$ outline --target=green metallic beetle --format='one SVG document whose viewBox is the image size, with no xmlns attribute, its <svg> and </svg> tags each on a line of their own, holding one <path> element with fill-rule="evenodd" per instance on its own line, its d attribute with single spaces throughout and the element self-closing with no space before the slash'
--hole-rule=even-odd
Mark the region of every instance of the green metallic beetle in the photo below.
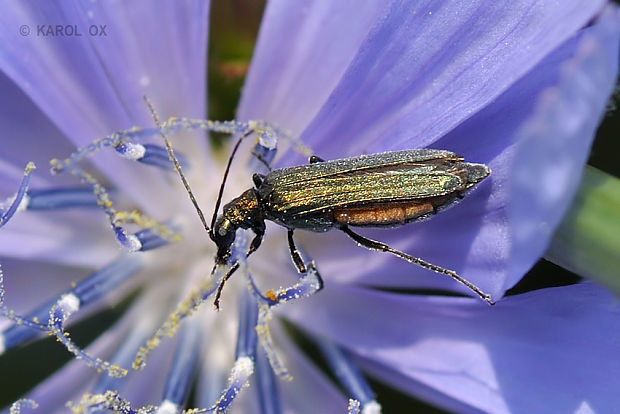
<svg viewBox="0 0 620 414">
<path fill-rule="evenodd" d="M 265 221 L 270 220 L 288 229 L 288 241 L 291 257 L 299 273 L 306 273 L 308 269 L 295 245 L 293 237 L 295 228 L 324 233 L 333 228 L 341 230 L 360 245 L 372 250 L 388 252 L 411 263 L 448 276 L 463 284 L 488 303 L 493 304 L 490 296 L 455 272 L 417 258 L 355 233 L 349 226 L 373 227 L 392 227 L 424 219 L 459 200 L 465 192 L 490 175 L 491 171 L 486 165 L 464 162 L 464 157 L 445 150 L 421 149 L 382 153 L 329 161 L 311 155 L 308 165 L 272 170 L 267 161 L 258 151 L 252 154 L 271 170 L 267 175 L 253 174 L 254 187 L 247 190 L 224 206 L 222 214 L 217 216 L 232 161 L 243 140 L 257 131 L 251 126 L 239 137 L 229 157 L 215 206 L 210 227 L 182 171 L 180 164 L 149 100 L 145 97 L 146 102 L 160 131 L 170 158 L 198 214 L 203 226 L 218 248 L 212 275 L 218 266 L 226 266 L 232 254 L 231 248 L 238 229 L 251 229 L 255 234 L 246 253 L 246 258 L 259 248 L 265 233 Z M 221 279 L 213 304 L 219 309 L 219 301 L 224 284 L 239 267 L 239 262 L 234 261 Z M 270 149 L 260 143 L 256 146 L 275 152 L 275 145 Z M 231 126 L 243 125 L 232 121 Z M 233 127 L 228 133 L 237 133 Z M 321 286 L 320 276 L 315 272 Z"/>
<path fill-rule="evenodd" d="M 287 228 L 290 253 L 297 270 L 303 274 L 308 270 L 293 240 L 294 230 L 299 229 L 322 232 L 335 228 L 341 230 L 358 243 L 369 249 L 389 252 L 407 261 L 453 278 L 466 286 L 490 304 L 494 304 L 489 295 L 456 273 L 394 249 L 385 244 L 364 237 L 352 231 L 349 226 L 376 227 L 392 227 L 424 219 L 462 198 L 464 193 L 489 175 L 491 170 L 483 164 L 468 163 L 460 156 L 445 150 L 420 149 L 385 153 L 328 161 L 312 156 L 308 165 L 273 170 L 265 176 L 253 174 L 254 186 L 224 206 L 222 214 L 213 221 L 208 234 L 217 246 L 216 264 L 223 265 L 228 261 L 237 228 L 251 229 L 255 234 L 248 251 L 248 256 L 259 248 L 265 232 L 265 220 L 269 220 Z M 234 264 L 219 287 L 215 302 L 217 306 L 223 283 L 239 266 Z"/>
</svg>

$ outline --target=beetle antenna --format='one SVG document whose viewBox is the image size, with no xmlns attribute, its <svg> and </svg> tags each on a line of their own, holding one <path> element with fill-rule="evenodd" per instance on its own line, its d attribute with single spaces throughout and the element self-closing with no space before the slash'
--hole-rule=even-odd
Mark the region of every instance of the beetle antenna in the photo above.
<svg viewBox="0 0 620 414">
<path fill-rule="evenodd" d="M 231 166 L 234 157 L 240 145 L 243 140 L 255 131 L 251 129 L 244 133 L 237 141 L 232 151 L 227 164 L 222 181 L 219 191 L 218 196 L 215 207 L 213 213 L 211 224 L 211 229 L 214 229 L 215 223 L 223 195 L 225 185 Z"/>
<path fill-rule="evenodd" d="M 174 151 L 170 142 L 163 130 L 160 120 L 150 100 L 146 96 L 142 96 L 147 105 L 161 136 L 165 142 L 165 146 L 171 161 L 173 162 L 175 171 L 178 173 L 192 203 L 206 231 L 210 234 L 210 229 L 206 222 L 204 215 L 196 200 L 188 182 L 182 171 L 180 163 L 174 153 Z"/>
</svg>

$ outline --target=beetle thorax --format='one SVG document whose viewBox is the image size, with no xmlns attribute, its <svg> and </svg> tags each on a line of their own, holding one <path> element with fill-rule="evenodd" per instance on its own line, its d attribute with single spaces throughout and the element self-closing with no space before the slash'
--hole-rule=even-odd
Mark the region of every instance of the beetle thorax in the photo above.
<svg viewBox="0 0 620 414">
<path fill-rule="evenodd" d="M 221 225 L 222 225 L 234 230 L 238 228 L 251 228 L 255 227 L 255 223 L 264 221 L 263 214 L 258 201 L 258 196 L 255 189 L 249 189 L 236 198 L 231 201 L 224 206 L 222 216 L 219 218 L 223 219 Z M 216 224 L 216 231 L 219 230 Z"/>
</svg>

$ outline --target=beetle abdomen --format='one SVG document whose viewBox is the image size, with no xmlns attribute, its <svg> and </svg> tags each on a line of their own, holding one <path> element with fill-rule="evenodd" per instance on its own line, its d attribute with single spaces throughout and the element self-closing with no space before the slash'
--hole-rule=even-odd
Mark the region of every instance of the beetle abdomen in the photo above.
<svg viewBox="0 0 620 414">
<path fill-rule="evenodd" d="M 435 208 L 431 202 L 412 202 L 408 203 L 392 203 L 350 208 L 335 209 L 333 213 L 334 222 L 354 226 L 369 226 L 374 227 L 391 226 L 395 226 L 423 218 L 435 212 Z"/>
</svg>

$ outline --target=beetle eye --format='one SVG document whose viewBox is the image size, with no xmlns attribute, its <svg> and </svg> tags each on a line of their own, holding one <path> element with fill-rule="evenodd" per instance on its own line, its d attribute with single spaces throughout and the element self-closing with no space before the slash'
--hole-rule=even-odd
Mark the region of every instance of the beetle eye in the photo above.
<svg viewBox="0 0 620 414">
<path fill-rule="evenodd" d="M 224 226 L 220 226 L 218 230 L 218 234 L 223 237 L 224 236 L 227 234 L 227 230 Z"/>
</svg>

